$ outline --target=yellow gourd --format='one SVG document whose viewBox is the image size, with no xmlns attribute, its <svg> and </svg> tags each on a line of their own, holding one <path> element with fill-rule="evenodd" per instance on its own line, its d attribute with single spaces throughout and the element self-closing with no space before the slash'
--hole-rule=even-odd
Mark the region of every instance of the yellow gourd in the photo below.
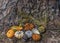
<svg viewBox="0 0 60 43">
<path fill-rule="evenodd" d="M 21 26 L 12 26 L 11 29 L 14 29 L 18 31 L 22 30 L 24 28 Z"/>
</svg>

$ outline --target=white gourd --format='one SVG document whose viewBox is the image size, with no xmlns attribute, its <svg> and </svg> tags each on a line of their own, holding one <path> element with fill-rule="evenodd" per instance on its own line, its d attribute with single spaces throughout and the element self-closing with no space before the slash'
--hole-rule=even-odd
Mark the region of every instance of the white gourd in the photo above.
<svg viewBox="0 0 60 43">
<path fill-rule="evenodd" d="M 32 32 L 35 34 L 39 34 L 41 33 L 37 30 L 39 29 L 34 28 L 33 30 L 32 28 Z"/>
<path fill-rule="evenodd" d="M 15 37 L 19 39 L 20 39 L 24 36 L 24 32 L 22 31 L 16 31 L 15 33 Z"/>
</svg>

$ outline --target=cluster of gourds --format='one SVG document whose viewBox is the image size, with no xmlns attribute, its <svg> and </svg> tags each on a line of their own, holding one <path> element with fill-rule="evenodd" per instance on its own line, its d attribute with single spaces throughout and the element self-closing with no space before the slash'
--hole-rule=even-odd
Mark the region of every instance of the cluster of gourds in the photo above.
<svg viewBox="0 0 60 43">
<path fill-rule="evenodd" d="M 32 38 L 34 41 L 37 41 L 41 39 L 41 33 L 44 32 L 45 30 L 44 26 L 41 25 L 41 26 L 36 27 L 33 23 L 26 23 L 22 26 L 22 25 L 19 25 L 19 26 L 13 26 L 7 31 L 6 35 L 8 38 L 12 38 L 15 37 L 19 39 L 22 39 L 23 38 L 25 40 L 26 38 Z M 26 37 L 25 37 L 26 36 Z M 24 37 L 25 37 L 25 38 Z"/>
<path fill-rule="evenodd" d="M 39 41 L 41 38 L 42 33 L 41 35 L 41 33 L 45 32 L 45 26 L 43 24 L 42 25 L 40 21 L 36 19 L 31 16 L 24 15 L 26 14 L 24 13 L 25 14 L 20 14 L 20 16 L 24 19 L 20 19 L 19 23 L 21 24 L 18 26 L 13 26 L 10 28 L 11 29 L 7 31 L 6 36 L 9 38 L 17 37 L 16 38 L 25 40 L 25 41 L 31 38 L 35 41 Z M 33 23 L 28 21 L 32 20 L 33 22 Z M 22 26 L 22 24 L 23 24 L 23 25 Z"/>
</svg>

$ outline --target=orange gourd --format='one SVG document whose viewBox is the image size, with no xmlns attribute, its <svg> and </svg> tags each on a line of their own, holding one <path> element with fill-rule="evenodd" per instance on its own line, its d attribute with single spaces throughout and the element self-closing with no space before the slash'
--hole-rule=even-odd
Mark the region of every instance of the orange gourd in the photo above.
<svg viewBox="0 0 60 43">
<path fill-rule="evenodd" d="M 12 38 L 13 37 L 15 32 L 11 29 L 7 31 L 9 32 L 6 33 L 6 35 L 8 38 Z"/>
<path fill-rule="evenodd" d="M 27 23 L 23 26 L 26 28 L 23 29 L 28 30 L 32 30 L 34 27 L 35 26 L 31 23 Z"/>
<path fill-rule="evenodd" d="M 36 41 L 40 40 L 41 38 L 42 37 L 38 34 L 33 34 L 32 37 L 33 40 Z"/>
<path fill-rule="evenodd" d="M 29 30 L 29 26 L 30 28 L 29 23 L 26 23 L 24 26 L 24 30 Z"/>
<path fill-rule="evenodd" d="M 29 26 L 30 24 L 30 29 L 31 31 L 34 27 L 34 24 L 30 23 Z"/>
</svg>

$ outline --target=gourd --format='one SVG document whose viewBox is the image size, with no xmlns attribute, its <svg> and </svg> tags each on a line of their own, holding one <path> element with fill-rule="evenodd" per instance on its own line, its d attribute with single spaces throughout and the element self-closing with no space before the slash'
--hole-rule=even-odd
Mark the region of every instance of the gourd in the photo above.
<svg viewBox="0 0 60 43">
<path fill-rule="evenodd" d="M 31 31 L 34 27 L 34 24 L 30 23 L 30 29 Z"/>
<path fill-rule="evenodd" d="M 12 26 L 11 29 L 19 31 L 23 29 L 23 27 L 21 26 Z"/>
<path fill-rule="evenodd" d="M 33 33 L 32 38 L 34 41 L 39 41 L 41 38 L 42 37 L 38 34 L 34 34 Z"/>
<path fill-rule="evenodd" d="M 27 23 L 23 26 L 25 27 L 24 30 L 32 30 L 34 27 L 35 26 L 31 23 Z"/>
<path fill-rule="evenodd" d="M 40 33 L 45 32 L 45 27 L 44 26 L 40 26 L 38 29 Z"/>
<path fill-rule="evenodd" d="M 32 28 L 32 32 L 35 34 L 40 34 L 40 33 L 37 28 L 34 28 L 33 30 Z"/>
<path fill-rule="evenodd" d="M 11 29 L 7 31 L 9 32 L 6 33 L 6 35 L 8 38 L 12 38 L 13 37 L 15 32 Z"/>
<path fill-rule="evenodd" d="M 29 26 L 30 28 L 29 23 L 26 23 L 24 26 L 24 30 L 29 30 Z"/>
<path fill-rule="evenodd" d="M 24 32 L 22 31 L 16 31 L 14 35 L 16 38 L 20 39 L 24 36 Z"/>
<path fill-rule="evenodd" d="M 32 31 L 28 30 L 30 31 L 26 31 L 25 34 L 28 38 L 31 38 L 32 36 Z"/>
</svg>

